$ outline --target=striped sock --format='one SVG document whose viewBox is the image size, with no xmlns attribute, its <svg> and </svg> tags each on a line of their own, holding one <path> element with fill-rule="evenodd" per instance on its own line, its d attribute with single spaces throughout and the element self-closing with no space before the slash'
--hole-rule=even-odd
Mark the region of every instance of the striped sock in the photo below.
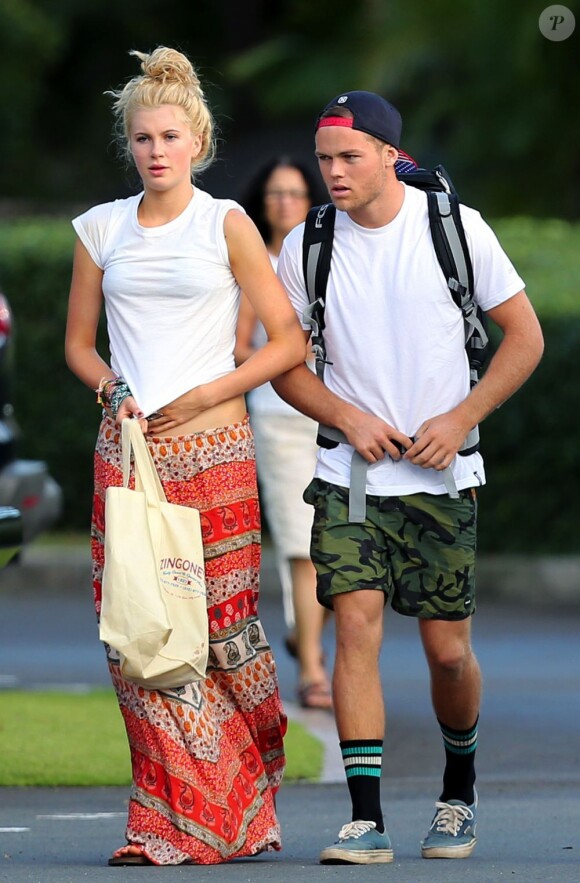
<svg viewBox="0 0 580 883">
<path fill-rule="evenodd" d="M 478 718 L 475 723 L 469 730 L 454 730 L 439 720 L 446 756 L 446 764 L 443 779 L 443 791 L 439 800 L 446 802 L 451 799 L 461 800 L 470 806 L 474 801 L 474 785 L 476 777 L 474 764 L 478 730 Z"/>
<path fill-rule="evenodd" d="M 340 741 L 341 749 L 349 791 L 352 803 L 352 821 L 359 819 L 375 822 L 379 832 L 384 832 L 384 826 L 380 798 L 381 771 L 383 740 Z"/>
</svg>

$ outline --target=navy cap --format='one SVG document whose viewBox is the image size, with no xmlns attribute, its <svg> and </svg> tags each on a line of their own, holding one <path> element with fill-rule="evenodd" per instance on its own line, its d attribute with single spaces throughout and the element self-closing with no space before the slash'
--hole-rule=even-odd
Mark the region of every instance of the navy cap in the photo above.
<svg viewBox="0 0 580 883">
<path fill-rule="evenodd" d="M 399 149 L 402 127 L 402 119 L 398 110 L 391 104 L 376 93 L 364 91 L 353 91 L 340 94 L 329 102 L 318 117 L 316 125 L 316 132 L 321 126 L 336 125 L 343 125 L 369 134 Z M 326 117 L 322 120 L 322 115 L 331 108 L 336 106 L 347 108 L 353 114 L 353 118 Z"/>
</svg>

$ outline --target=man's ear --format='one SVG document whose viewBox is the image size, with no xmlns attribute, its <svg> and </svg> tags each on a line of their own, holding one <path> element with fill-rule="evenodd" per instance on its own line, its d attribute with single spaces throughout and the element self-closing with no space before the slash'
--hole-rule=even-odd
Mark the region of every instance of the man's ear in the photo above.
<svg viewBox="0 0 580 883">
<path fill-rule="evenodd" d="M 398 150 L 391 145 L 386 144 L 384 150 L 384 159 L 386 167 L 394 166 L 397 160 L 399 155 Z"/>
</svg>

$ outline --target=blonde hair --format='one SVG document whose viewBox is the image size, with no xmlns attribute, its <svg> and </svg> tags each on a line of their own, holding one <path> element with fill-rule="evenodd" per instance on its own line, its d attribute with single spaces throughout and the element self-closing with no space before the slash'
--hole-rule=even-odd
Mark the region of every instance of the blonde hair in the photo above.
<svg viewBox="0 0 580 883">
<path fill-rule="evenodd" d="M 193 134 L 201 136 L 202 146 L 199 154 L 192 162 L 192 171 L 200 171 L 210 165 L 215 155 L 215 122 L 208 106 L 198 77 L 191 63 L 186 56 L 174 49 L 161 46 L 149 54 L 134 50 L 129 53 L 141 59 L 142 74 L 131 79 L 122 89 L 104 93 L 114 98 L 113 110 L 116 121 L 116 136 L 122 152 L 127 159 L 132 159 L 130 148 L 130 126 L 132 114 L 138 109 L 172 105 L 181 108 Z"/>
</svg>

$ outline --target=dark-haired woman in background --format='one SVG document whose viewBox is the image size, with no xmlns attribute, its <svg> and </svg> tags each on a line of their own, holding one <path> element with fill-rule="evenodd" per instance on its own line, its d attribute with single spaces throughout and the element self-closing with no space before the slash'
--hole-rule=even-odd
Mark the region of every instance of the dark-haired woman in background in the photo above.
<svg viewBox="0 0 580 883">
<path fill-rule="evenodd" d="M 309 554 L 312 513 L 301 497 L 312 477 L 316 459 L 316 424 L 280 399 L 268 382 L 248 393 L 248 405 L 254 430 L 258 473 L 264 507 L 275 549 L 283 595 L 284 610 L 288 633 L 285 646 L 297 658 L 299 671 L 297 693 L 300 704 L 305 708 L 332 709 L 332 702 L 329 681 L 325 670 L 322 637 L 325 612 L 316 599 L 316 576 Z M 304 219 L 309 208 L 319 200 L 316 180 L 308 168 L 293 159 L 283 157 L 271 161 L 257 173 L 242 203 L 264 238 L 274 269 L 285 236 Z M 239 365 L 266 342 L 265 331 L 248 299 L 242 296 L 237 332 L 236 359 Z"/>
</svg>

